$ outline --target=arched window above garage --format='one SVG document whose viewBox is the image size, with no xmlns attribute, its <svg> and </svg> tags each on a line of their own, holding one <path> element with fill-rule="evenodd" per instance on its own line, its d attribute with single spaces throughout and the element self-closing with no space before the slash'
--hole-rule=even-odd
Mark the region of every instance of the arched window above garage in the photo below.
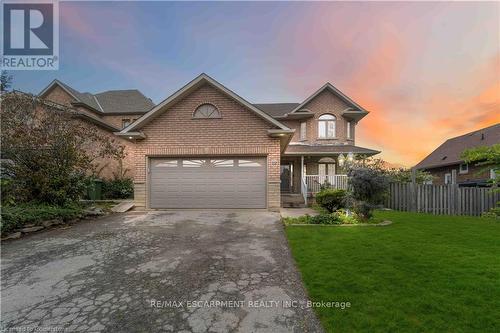
<svg viewBox="0 0 500 333">
<path fill-rule="evenodd" d="M 212 104 L 207 103 L 199 106 L 195 111 L 193 115 L 193 118 L 198 119 L 204 119 L 221 118 L 221 114 L 219 110 Z"/>
</svg>

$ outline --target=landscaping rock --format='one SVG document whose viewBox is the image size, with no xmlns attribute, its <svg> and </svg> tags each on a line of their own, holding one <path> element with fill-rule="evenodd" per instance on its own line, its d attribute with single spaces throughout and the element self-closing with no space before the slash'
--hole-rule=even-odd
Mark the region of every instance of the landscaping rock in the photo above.
<svg viewBox="0 0 500 333">
<path fill-rule="evenodd" d="M 29 233 L 38 231 L 45 228 L 43 227 L 45 226 L 35 226 L 33 227 L 23 228 L 19 230 L 23 233 Z"/>
<path fill-rule="evenodd" d="M 4 240 L 13 239 L 17 239 L 21 237 L 21 232 L 16 232 L 14 233 L 13 233 L 7 236 L 2 238 L 1 240 L 3 241 Z"/>
<path fill-rule="evenodd" d="M 55 220 L 50 220 L 44 221 L 43 220 L 42 225 L 47 228 L 48 227 L 62 223 L 62 221 L 61 220 L 53 219 Z"/>
<path fill-rule="evenodd" d="M 392 224 L 392 221 L 386 220 L 384 221 L 383 221 L 377 224 L 379 226 L 384 226 Z"/>
<path fill-rule="evenodd" d="M 92 208 L 88 209 L 84 212 L 86 216 L 90 216 L 91 217 L 104 215 L 104 213 L 103 209 L 96 207 L 97 208 Z"/>
</svg>

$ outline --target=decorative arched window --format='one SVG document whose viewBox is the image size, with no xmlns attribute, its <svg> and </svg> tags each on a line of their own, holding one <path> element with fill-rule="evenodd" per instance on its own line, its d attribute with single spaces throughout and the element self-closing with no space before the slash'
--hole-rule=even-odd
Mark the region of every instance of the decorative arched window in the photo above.
<svg viewBox="0 0 500 333">
<path fill-rule="evenodd" d="M 221 118 L 221 115 L 219 111 L 214 105 L 210 104 L 206 103 L 208 104 L 203 104 L 198 107 L 195 111 L 193 115 L 193 118 L 198 118 L 196 119 L 203 118 Z"/>
<path fill-rule="evenodd" d="M 326 139 L 327 138 L 335 138 L 336 134 L 336 117 L 330 114 L 323 114 L 325 115 L 321 115 L 318 119 L 318 137 Z"/>
</svg>

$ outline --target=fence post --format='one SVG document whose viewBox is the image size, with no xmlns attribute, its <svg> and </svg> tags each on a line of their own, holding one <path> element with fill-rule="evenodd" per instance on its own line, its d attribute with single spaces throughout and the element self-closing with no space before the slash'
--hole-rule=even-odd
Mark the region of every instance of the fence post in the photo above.
<svg viewBox="0 0 500 333">
<path fill-rule="evenodd" d="M 452 169 L 451 176 L 451 180 L 453 195 L 453 205 L 455 213 L 455 214 L 459 215 L 460 214 L 459 211 L 458 213 L 460 204 L 458 201 L 458 191 L 457 178 L 457 174 L 456 169 Z"/>
<path fill-rule="evenodd" d="M 410 195 L 410 202 L 411 208 L 410 206 L 410 211 L 415 212 L 417 211 L 416 206 L 416 170 L 417 172 L 416 168 L 412 168 L 411 172 L 411 176 Z"/>
</svg>

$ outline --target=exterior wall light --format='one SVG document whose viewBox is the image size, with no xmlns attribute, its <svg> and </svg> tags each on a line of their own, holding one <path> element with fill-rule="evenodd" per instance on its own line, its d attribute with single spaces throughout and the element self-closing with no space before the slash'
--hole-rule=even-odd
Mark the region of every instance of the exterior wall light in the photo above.
<svg viewBox="0 0 500 333">
<path fill-rule="evenodd" d="M 347 161 L 350 163 L 354 161 L 354 154 L 351 152 L 350 151 L 347 155 Z"/>
<path fill-rule="evenodd" d="M 341 153 L 338 157 L 338 162 L 340 167 L 342 167 L 344 165 L 345 161 L 345 156 L 342 154 Z"/>
</svg>

